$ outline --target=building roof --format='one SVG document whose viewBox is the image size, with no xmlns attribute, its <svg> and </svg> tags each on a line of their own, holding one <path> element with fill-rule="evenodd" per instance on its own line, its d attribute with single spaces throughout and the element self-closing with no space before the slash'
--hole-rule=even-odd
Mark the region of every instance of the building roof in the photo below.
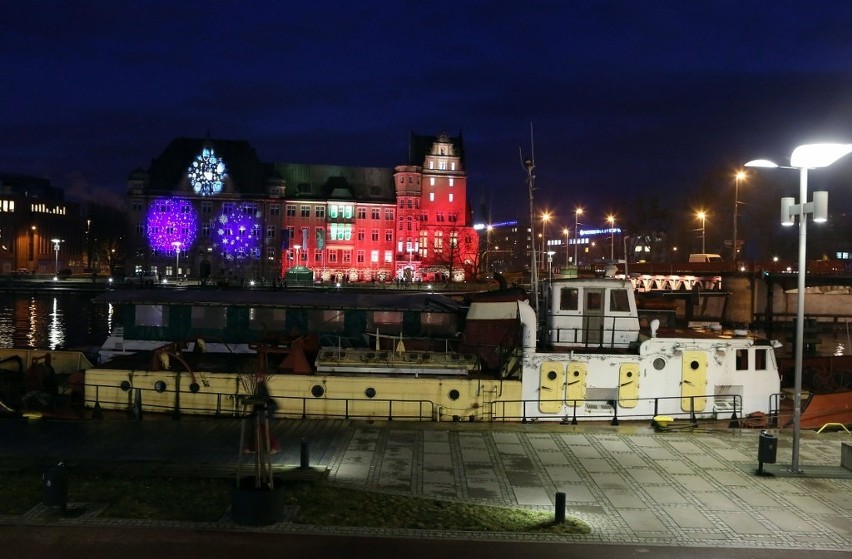
<svg viewBox="0 0 852 559">
<path fill-rule="evenodd" d="M 152 161 L 145 190 L 159 192 L 174 191 L 179 190 L 187 170 L 193 161 L 201 152 L 205 145 L 211 145 L 217 154 L 224 162 L 229 176 L 237 193 L 262 195 L 266 194 L 267 183 L 270 179 L 275 178 L 273 166 L 260 161 L 255 151 L 247 141 L 239 140 L 225 140 L 181 137 L 174 139 L 158 157 Z"/>
<path fill-rule="evenodd" d="M 312 199 L 321 200 L 334 199 L 364 201 L 374 201 L 378 203 L 395 203 L 394 170 L 390 168 L 374 167 L 351 167 L 331 165 L 320 165 L 281 163 L 275 163 L 275 174 L 285 180 L 287 199 Z"/>
<path fill-rule="evenodd" d="M 422 166 L 434 143 L 441 138 L 446 138 L 453 144 L 455 152 L 459 155 L 462 169 L 466 168 L 464 157 L 463 140 L 461 132 L 454 138 L 443 133 L 437 136 L 429 135 L 418 135 L 413 132 L 410 134 L 409 147 L 408 165 Z"/>
</svg>

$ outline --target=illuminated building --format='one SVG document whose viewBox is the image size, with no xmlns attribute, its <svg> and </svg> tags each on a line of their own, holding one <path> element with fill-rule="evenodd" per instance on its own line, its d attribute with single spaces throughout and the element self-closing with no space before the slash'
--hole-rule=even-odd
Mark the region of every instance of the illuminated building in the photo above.
<svg viewBox="0 0 852 559">
<path fill-rule="evenodd" d="M 341 282 L 440 279 L 462 280 L 474 274 L 477 263 L 478 239 L 470 224 L 461 138 L 411 136 L 408 164 L 397 168 L 353 167 L 261 162 L 247 141 L 175 138 L 147 171 L 135 170 L 128 179 L 129 221 L 127 272 L 154 271 L 167 277 L 182 275 L 213 281 L 278 280 L 296 265 L 311 270 L 316 280 Z"/>
</svg>

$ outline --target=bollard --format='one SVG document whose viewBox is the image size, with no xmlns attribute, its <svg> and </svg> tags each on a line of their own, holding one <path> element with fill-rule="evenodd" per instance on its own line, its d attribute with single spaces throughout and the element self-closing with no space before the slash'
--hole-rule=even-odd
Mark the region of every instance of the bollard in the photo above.
<svg viewBox="0 0 852 559">
<path fill-rule="evenodd" d="M 302 440 L 300 447 L 300 469 L 305 470 L 309 468 L 309 444 L 307 440 Z"/>
<path fill-rule="evenodd" d="M 42 475 L 43 497 L 43 504 L 46 506 L 58 506 L 60 510 L 65 511 L 67 506 L 68 484 L 68 477 L 64 462 L 60 461 L 57 465 L 46 468 Z"/>
<path fill-rule="evenodd" d="M 556 492 L 555 508 L 555 523 L 564 523 L 566 515 L 566 493 L 562 492 Z"/>
</svg>

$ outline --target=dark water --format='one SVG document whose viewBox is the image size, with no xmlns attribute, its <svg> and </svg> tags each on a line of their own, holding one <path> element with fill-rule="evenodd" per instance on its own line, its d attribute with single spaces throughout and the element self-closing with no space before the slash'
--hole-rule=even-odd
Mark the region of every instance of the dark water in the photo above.
<svg viewBox="0 0 852 559">
<path fill-rule="evenodd" d="M 116 311 L 111 305 L 91 303 L 95 294 L 85 293 L 52 292 L 45 291 L 36 295 L 31 293 L 23 294 L 0 293 L 0 347 L 33 348 L 47 349 L 86 348 L 102 344 L 117 321 Z"/>
</svg>

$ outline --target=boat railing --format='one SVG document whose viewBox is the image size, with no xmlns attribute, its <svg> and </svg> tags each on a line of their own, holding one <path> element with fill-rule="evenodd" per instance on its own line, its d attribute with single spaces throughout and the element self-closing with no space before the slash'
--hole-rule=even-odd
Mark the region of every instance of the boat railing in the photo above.
<svg viewBox="0 0 852 559">
<path fill-rule="evenodd" d="M 674 419 L 686 418 L 692 426 L 697 426 L 700 419 L 721 420 L 728 419 L 730 427 L 739 426 L 742 418 L 742 397 L 736 394 L 710 394 L 706 395 L 634 398 L 630 398 L 628 402 L 635 403 L 637 408 L 640 402 L 653 403 L 652 424 L 654 423 L 654 418 L 663 414 Z M 503 421 L 519 421 L 524 423 L 541 419 L 539 415 L 528 411 L 531 406 L 539 407 L 543 404 L 564 404 L 566 410 L 561 423 L 574 425 L 578 424 L 578 409 L 589 404 L 598 404 L 597 409 L 606 411 L 610 416 L 610 425 L 619 425 L 620 420 L 634 420 L 638 418 L 647 418 L 649 414 L 645 406 L 642 412 L 634 414 L 626 413 L 622 406 L 620 416 L 617 401 L 610 399 L 580 399 L 568 400 L 562 399 L 540 400 L 502 400 L 492 404 L 500 408 L 493 411 L 493 417 Z M 674 413 L 669 409 L 661 411 L 661 404 L 671 400 L 688 401 L 687 409 Z M 710 399 L 715 403 L 710 409 L 704 410 L 703 406 L 697 406 L 696 402 Z M 520 416 L 514 416 L 507 412 L 507 408 L 520 407 Z M 604 421 L 609 415 L 601 414 L 593 417 Z M 720 413 L 731 413 L 729 418 L 720 417 Z M 590 415 L 584 415 L 583 419 L 590 420 Z M 716 407 L 716 403 L 727 404 Z"/>
<path fill-rule="evenodd" d="M 112 399 L 104 398 L 102 392 L 114 392 L 116 387 L 112 385 L 89 385 L 94 391 L 94 399 L 86 399 L 83 404 L 93 406 L 93 417 L 102 412 L 102 408 L 126 410 L 132 419 L 142 419 L 144 412 L 171 414 L 175 419 L 184 413 L 192 415 L 212 415 L 216 417 L 240 417 L 244 415 L 242 401 L 249 397 L 244 394 L 182 390 L 177 391 L 127 386 L 119 388 L 127 395 Z M 284 418 L 339 417 L 347 419 L 373 419 L 431 421 L 435 419 L 435 405 L 431 400 L 409 399 L 385 399 L 372 397 L 366 392 L 364 398 L 330 398 L 316 393 L 323 388 L 319 386 L 312 389 L 312 396 L 273 396 L 275 410 L 271 412 L 274 417 Z M 170 403 L 163 395 L 173 397 Z"/>
<path fill-rule="evenodd" d="M 582 326 L 561 326 L 547 329 L 547 340 L 552 347 L 565 346 L 591 348 L 607 348 L 624 347 L 637 338 L 636 317 L 583 317 Z"/>
</svg>

